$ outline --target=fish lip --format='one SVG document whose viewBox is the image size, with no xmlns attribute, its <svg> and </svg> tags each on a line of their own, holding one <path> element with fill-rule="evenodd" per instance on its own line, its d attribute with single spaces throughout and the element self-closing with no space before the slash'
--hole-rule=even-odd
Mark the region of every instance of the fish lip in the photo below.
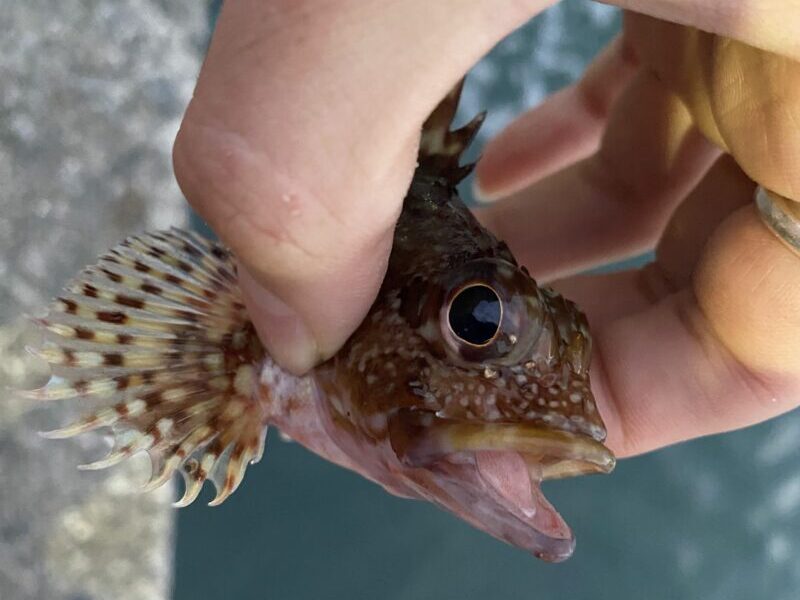
<svg viewBox="0 0 800 600">
<path fill-rule="evenodd" d="M 603 443 L 585 434 L 554 429 L 531 423 L 516 423 L 500 422 L 484 423 L 449 420 L 423 416 L 417 419 L 413 432 L 402 448 L 395 448 L 399 459 L 410 466 L 424 466 L 458 452 L 509 451 L 520 453 L 531 469 L 539 468 L 541 480 L 558 479 L 592 473 L 609 473 L 614 469 L 616 462 L 614 455 Z"/>
</svg>

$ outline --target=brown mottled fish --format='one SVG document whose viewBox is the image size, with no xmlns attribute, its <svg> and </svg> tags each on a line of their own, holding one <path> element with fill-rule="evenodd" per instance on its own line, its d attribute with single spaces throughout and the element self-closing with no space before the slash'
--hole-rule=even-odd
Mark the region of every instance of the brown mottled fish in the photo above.
<svg viewBox="0 0 800 600">
<path fill-rule="evenodd" d="M 483 228 L 460 200 L 455 186 L 472 170 L 458 161 L 481 124 L 482 114 L 457 131 L 449 131 L 460 93 L 460 85 L 434 111 L 423 128 L 418 164 L 397 225 L 388 270 L 377 299 L 360 327 L 335 356 L 301 378 L 285 372 L 269 358 L 257 337 L 238 290 L 235 261 L 227 249 L 198 235 L 176 229 L 131 237 L 101 257 L 68 286 L 40 321 L 46 340 L 36 354 L 52 364 L 53 376 L 46 386 L 26 394 L 41 401 L 81 397 L 93 411 L 79 422 L 45 435 L 61 439 L 104 427 L 112 429 L 116 443 L 108 456 L 83 468 L 102 469 L 143 450 L 152 457 L 151 489 L 165 483 L 177 471 L 183 475 L 186 489 L 178 507 L 193 502 L 207 478 L 217 487 L 213 506 L 225 500 L 239 485 L 247 465 L 261 459 L 267 427 L 273 426 L 326 459 L 362 474 L 394 494 L 431 501 L 494 536 L 551 561 L 566 559 L 574 549 L 573 533 L 539 490 L 541 481 L 613 469 L 614 457 L 602 443 L 606 433 L 590 389 L 591 339 L 585 318 L 571 302 L 535 282 L 503 243 Z"/>
</svg>

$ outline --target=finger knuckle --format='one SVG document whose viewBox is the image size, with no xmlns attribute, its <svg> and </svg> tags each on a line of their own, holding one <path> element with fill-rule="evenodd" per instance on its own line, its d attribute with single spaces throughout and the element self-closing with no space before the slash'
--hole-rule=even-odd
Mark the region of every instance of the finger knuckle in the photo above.
<svg viewBox="0 0 800 600">
<path fill-rule="evenodd" d="M 300 235 L 305 230 L 329 227 L 333 216 L 328 212 L 319 210 L 319 205 L 308 192 L 285 175 L 285 166 L 277 163 L 266 153 L 257 151 L 247 137 L 218 125 L 200 122 L 188 114 L 174 143 L 173 158 L 176 178 L 188 201 L 224 241 L 239 254 L 252 254 L 257 247 L 260 256 L 293 254 L 298 257 L 315 258 L 314 237 Z"/>
</svg>

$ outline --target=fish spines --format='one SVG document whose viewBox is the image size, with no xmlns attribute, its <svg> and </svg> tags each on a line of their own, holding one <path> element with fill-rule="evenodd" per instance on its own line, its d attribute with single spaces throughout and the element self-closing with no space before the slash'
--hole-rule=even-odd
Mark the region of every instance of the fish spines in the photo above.
<svg viewBox="0 0 800 600">
<path fill-rule="evenodd" d="M 186 505 L 196 498 L 205 481 L 210 479 L 218 492 L 211 504 L 220 504 L 238 487 L 248 463 L 257 461 L 263 452 L 266 425 L 263 410 L 257 398 L 258 376 L 266 354 L 244 307 L 236 276 L 236 267 L 230 252 L 219 244 L 186 231 L 175 229 L 132 236 L 99 258 L 96 264 L 85 269 L 50 306 L 46 316 L 33 320 L 43 333 L 44 342 L 31 352 L 51 365 L 52 379 L 41 389 L 20 392 L 25 397 L 42 401 L 77 399 L 92 407 L 84 417 L 74 423 L 42 435 L 51 438 L 67 438 L 101 429 L 111 429 L 115 443 L 107 456 L 81 468 L 93 470 L 110 467 L 141 451 L 149 453 L 153 467 L 147 490 L 160 486 L 179 471 L 187 484 L 180 506 Z"/>
<path fill-rule="evenodd" d="M 422 129 L 418 159 L 418 171 L 427 175 L 445 177 L 453 186 L 469 175 L 474 168 L 474 164 L 461 165 L 460 161 L 463 154 L 472 142 L 485 119 L 486 112 L 481 112 L 465 125 L 455 130 L 451 129 L 457 110 L 465 79 L 461 79 L 433 111 L 424 123 Z"/>
</svg>

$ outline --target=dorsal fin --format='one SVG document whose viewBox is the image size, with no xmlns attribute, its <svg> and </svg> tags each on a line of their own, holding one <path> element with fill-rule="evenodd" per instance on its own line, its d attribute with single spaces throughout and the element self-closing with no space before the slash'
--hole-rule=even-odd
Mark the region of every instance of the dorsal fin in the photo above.
<svg viewBox="0 0 800 600">
<path fill-rule="evenodd" d="M 453 186 L 458 183 L 472 171 L 474 164 L 460 165 L 461 156 L 473 140 L 485 118 L 485 111 L 478 114 L 467 124 L 456 130 L 451 130 L 452 123 L 456 114 L 464 83 L 463 77 L 433 111 L 423 125 L 418 158 L 418 171 L 429 175 L 446 177 Z"/>
</svg>

